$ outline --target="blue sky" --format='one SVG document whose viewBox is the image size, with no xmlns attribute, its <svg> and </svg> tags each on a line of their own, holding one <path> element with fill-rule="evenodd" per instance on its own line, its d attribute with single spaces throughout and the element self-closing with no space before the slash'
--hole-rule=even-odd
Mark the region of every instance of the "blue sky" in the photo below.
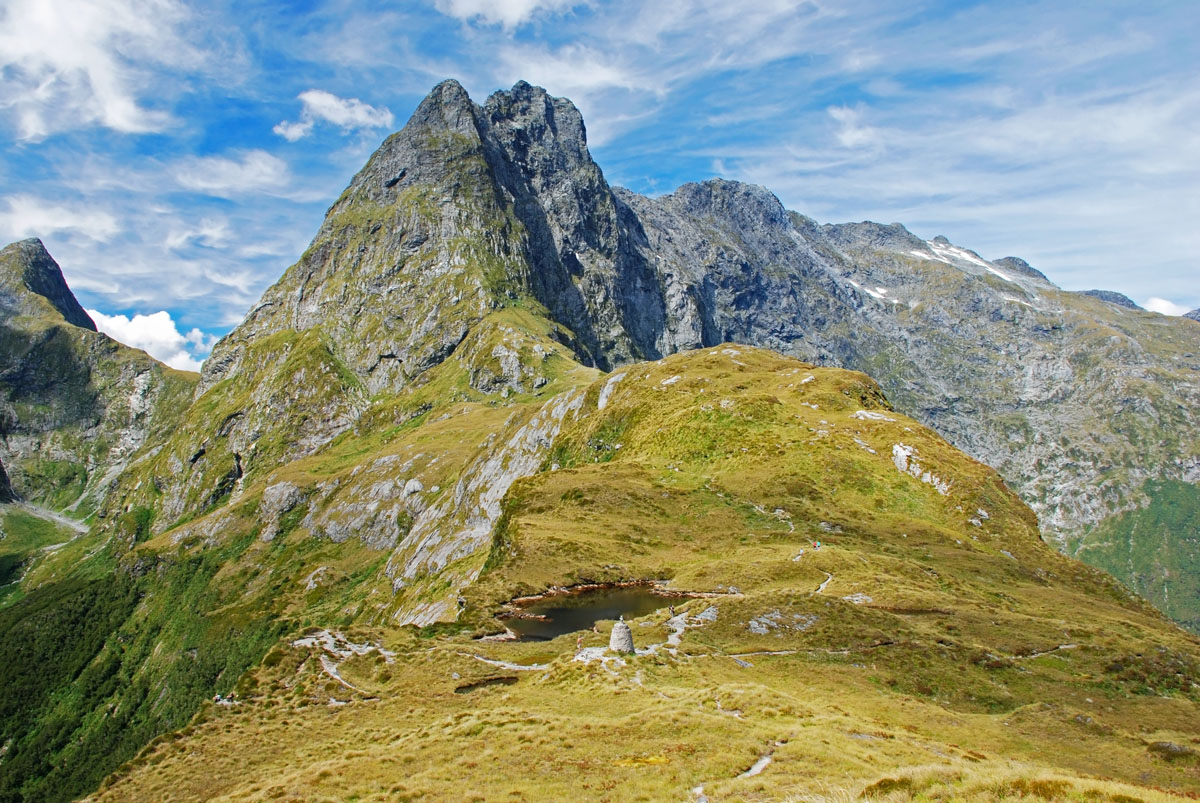
<svg viewBox="0 0 1200 803">
<path fill-rule="evenodd" d="M 193 367 L 304 249 L 328 206 L 387 133 L 400 128 L 425 93 L 444 77 L 457 77 L 477 101 L 522 78 L 575 101 L 585 116 L 593 154 L 611 182 L 653 195 L 685 182 L 721 176 L 764 184 L 789 207 L 822 221 L 899 221 L 926 239 L 940 234 L 989 258 L 1020 255 L 1066 289 L 1112 288 L 1163 312 L 1200 308 L 1200 47 L 1200 3 L 1183 2 L 774 2 L 573 2 L 569 0 L 432 0 L 422 3 L 135 0 L 0 0 L 0 240 L 41 237 L 82 301 L 111 333 L 179 366 Z"/>
</svg>

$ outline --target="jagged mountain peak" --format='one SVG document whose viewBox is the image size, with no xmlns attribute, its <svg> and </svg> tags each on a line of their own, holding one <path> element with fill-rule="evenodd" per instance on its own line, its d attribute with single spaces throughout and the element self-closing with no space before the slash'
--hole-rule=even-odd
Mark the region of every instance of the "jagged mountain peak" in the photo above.
<svg viewBox="0 0 1200 803">
<path fill-rule="evenodd" d="M 534 178 L 584 166 L 599 172 L 588 152 L 582 115 L 570 100 L 550 96 L 545 90 L 520 80 L 511 90 L 494 92 L 483 105 L 476 104 L 458 81 L 449 78 L 436 86 L 421 102 L 403 129 L 389 136 L 369 160 L 330 212 L 340 211 L 346 202 L 393 203 L 406 187 L 427 183 L 446 185 L 454 179 L 462 179 L 463 160 L 475 160 L 489 168 L 490 175 L 479 174 L 462 186 L 474 192 L 489 189 L 490 178 L 513 180 L 516 173 L 532 173 Z"/>
<path fill-rule="evenodd" d="M 926 247 L 926 243 L 900 223 L 894 223 L 886 225 L 868 221 L 840 224 L 828 224 L 821 227 L 823 232 L 834 242 L 842 245 L 850 243 L 864 243 L 876 248 L 909 249 L 913 248 L 921 249 Z"/>
<path fill-rule="evenodd" d="M 1183 317 L 1193 320 L 1200 321 L 1200 308 L 1185 313 Z"/>
<path fill-rule="evenodd" d="M 739 225 L 780 227 L 790 225 L 788 212 L 775 194 L 763 186 L 719 178 L 715 178 L 701 182 L 685 183 L 667 197 L 677 201 L 681 210 L 689 214 L 702 215 L 714 215 L 734 221 Z"/>
<path fill-rule="evenodd" d="M 1049 282 L 1049 279 L 1040 271 L 1034 268 L 1026 261 L 1019 257 L 1011 256 L 1007 256 L 993 261 L 993 264 L 1005 268 L 1011 272 L 1037 279 L 1042 281 Z"/>
<path fill-rule="evenodd" d="M 59 266 L 38 238 L 30 238 L 9 245 L 0 251 L 0 308 L 14 315 L 41 317 L 54 313 L 75 326 L 96 331 L 96 325 L 78 302 L 66 283 Z"/>
</svg>

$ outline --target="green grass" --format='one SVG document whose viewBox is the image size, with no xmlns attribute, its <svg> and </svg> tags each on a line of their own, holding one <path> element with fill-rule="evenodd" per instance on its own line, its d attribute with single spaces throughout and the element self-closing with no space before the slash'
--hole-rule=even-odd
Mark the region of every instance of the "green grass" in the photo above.
<svg viewBox="0 0 1200 803">
<path fill-rule="evenodd" d="M 15 506 L 0 506 L 0 529 L 5 535 L 0 541 L 0 607 L 21 596 L 20 579 L 45 553 L 46 548 L 70 541 L 76 533 L 53 522 L 35 515 Z"/>
<path fill-rule="evenodd" d="M 1149 748 L 1155 742 L 1200 745 L 1200 645 L 1102 573 L 1062 556 L 1040 541 L 1034 516 L 994 473 L 890 408 L 865 377 L 741 348 L 735 358 L 707 350 L 631 367 L 600 410 L 595 407 L 605 376 L 588 387 L 584 409 L 547 449 L 543 470 L 512 485 L 490 543 L 394 595 L 361 545 L 314 541 L 301 526 L 269 545 L 251 544 L 225 568 L 222 582 L 254 589 L 269 564 L 272 577 L 298 578 L 316 562 L 330 567 L 333 584 L 286 608 L 299 626 L 345 628 L 348 639 L 381 641 L 398 654 L 392 664 L 374 652 L 343 661 L 338 671 L 353 690 L 326 673 L 316 654 L 281 641 L 239 683 L 247 702 L 231 710 L 207 707 L 188 733 L 154 743 L 112 777 L 101 799 L 236 797 L 242 799 L 685 799 L 701 783 L 711 800 L 813 799 L 820 794 L 923 799 L 1164 799 L 1146 786 L 1200 793 L 1191 759 L 1168 760 Z M 691 615 L 715 605 L 718 619 L 686 631 L 676 655 L 639 656 L 609 670 L 573 661 L 576 634 L 541 643 L 480 642 L 473 637 L 503 628 L 496 616 L 512 596 L 577 582 L 651 580 L 712 597 L 675 602 Z M 420 425 L 353 450 L 354 438 L 287 470 L 337 481 L 338 499 L 354 499 L 418 452 L 406 475 L 451 488 L 493 432 L 511 431 L 533 405 L 501 408 L 477 402 L 432 409 Z M 481 567 L 459 621 L 419 629 L 390 626 L 390 614 L 450 594 L 463 576 Z M 946 493 L 895 466 L 892 445 L 913 446 L 924 470 L 948 482 Z M 638 645 L 666 640 L 664 612 L 631 622 Z M 479 661 L 475 656 L 547 668 L 522 673 Z M 608 622 L 583 635 L 584 647 L 607 644 Z M 773 759 L 761 776 L 738 777 L 767 752 Z M 273 578 L 253 593 L 287 593 Z M 332 559 L 360 555 L 357 570 Z M 861 409 L 893 420 L 856 418 Z M 398 457 L 378 465 L 368 455 Z M 141 548 L 165 549 L 163 538 Z"/>
<path fill-rule="evenodd" d="M 1146 506 L 1111 517 L 1087 533 L 1074 548 L 1075 557 L 1110 572 L 1177 621 L 1200 634 L 1200 527 L 1200 485 L 1171 481 L 1150 481 L 1142 489 L 1148 500 Z"/>
</svg>

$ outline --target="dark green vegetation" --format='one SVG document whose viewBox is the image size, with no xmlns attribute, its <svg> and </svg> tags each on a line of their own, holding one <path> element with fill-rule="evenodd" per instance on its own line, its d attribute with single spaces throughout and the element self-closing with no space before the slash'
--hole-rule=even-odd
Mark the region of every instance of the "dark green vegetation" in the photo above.
<svg viewBox="0 0 1200 803">
<path fill-rule="evenodd" d="M 1075 556 L 1111 572 L 1174 619 L 1196 632 L 1200 632 L 1200 486 L 1174 481 L 1152 482 L 1142 488 L 1149 502 L 1143 507 L 1125 512 L 1106 520 L 1086 534 L 1074 548 Z"/>
<path fill-rule="evenodd" d="M 39 586 L 0 611 L 0 685 L 5 690 L 0 707 L 0 738 L 9 748 L 0 767 L 0 800 L 67 801 L 89 792 L 114 768 L 135 755 L 153 736 L 185 726 L 203 701 L 216 692 L 230 692 L 243 672 L 258 662 L 271 644 L 293 624 L 274 615 L 268 600 L 237 597 L 235 605 L 215 577 L 245 549 L 245 539 L 199 554 L 157 557 L 155 565 L 118 565 L 106 551 L 94 556 L 85 570 Z"/>
</svg>

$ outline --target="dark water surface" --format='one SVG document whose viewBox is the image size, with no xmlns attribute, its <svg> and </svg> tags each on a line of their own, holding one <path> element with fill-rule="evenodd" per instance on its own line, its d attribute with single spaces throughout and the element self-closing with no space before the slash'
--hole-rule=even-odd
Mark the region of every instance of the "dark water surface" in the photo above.
<svg viewBox="0 0 1200 803">
<path fill-rule="evenodd" d="M 598 620 L 615 620 L 621 615 L 628 619 L 637 618 L 667 607 L 677 600 L 654 593 L 648 585 L 593 589 L 564 595 L 556 595 L 519 607 L 523 614 L 546 617 L 545 619 L 511 618 L 505 624 L 524 641 L 538 641 L 549 640 L 561 635 L 591 628 Z"/>
</svg>

